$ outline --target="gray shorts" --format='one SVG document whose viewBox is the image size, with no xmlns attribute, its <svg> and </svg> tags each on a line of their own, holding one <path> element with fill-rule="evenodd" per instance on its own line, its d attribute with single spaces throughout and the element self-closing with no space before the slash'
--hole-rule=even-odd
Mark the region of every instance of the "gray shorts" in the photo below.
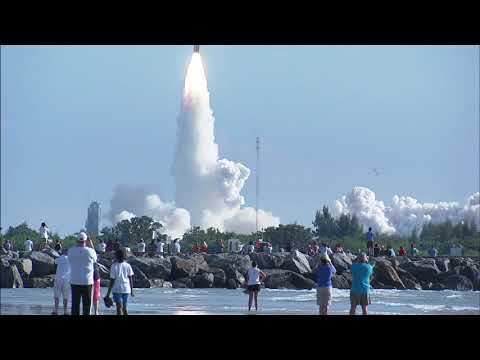
<svg viewBox="0 0 480 360">
<path fill-rule="evenodd" d="M 352 306 L 356 306 L 358 305 L 362 306 L 366 306 L 371 304 L 371 300 L 370 293 L 358 293 L 351 291 L 350 292 L 350 301 Z"/>
<path fill-rule="evenodd" d="M 332 293 L 332 288 L 330 287 L 320 287 L 318 288 L 317 289 L 317 305 L 322 306 L 329 306 L 331 305 Z"/>
</svg>

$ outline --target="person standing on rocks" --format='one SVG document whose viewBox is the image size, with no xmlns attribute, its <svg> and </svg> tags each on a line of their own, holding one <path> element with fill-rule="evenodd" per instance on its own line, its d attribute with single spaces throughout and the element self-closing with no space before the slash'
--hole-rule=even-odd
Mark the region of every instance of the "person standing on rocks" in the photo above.
<svg viewBox="0 0 480 360">
<path fill-rule="evenodd" d="M 162 258 L 164 254 L 164 243 L 160 240 L 162 239 L 157 239 L 156 248 L 156 254 L 161 256 Z"/>
<path fill-rule="evenodd" d="M 370 282 L 373 272 L 373 267 L 368 262 L 368 258 L 365 253 L 361 253 L 356 263 L 352 264 L 351 268 L 352 280 L 352 285 L 350 293 L 350 300 L 351 304 L 350 315 L 355 315 L 357 306 L 360 305 L 362 309 L 362 315 L 368 315 L 368 307 L 371 303 L 370 290 Z"/>
<path fill-rule="evenodd" d="M 79 233 L 76 246 L 75 246 L 68 250 L 68 259 L 70 263 L 71 271 L 71 284 L 72 306 L 72 315 L 80 315 L 80 301 L 82 301 L 83 315 L 90 315 L 92 299 L 92 289 L 94 282 L 94 268 L 93 264 L 97 261 L 97 255 L 93 248 L 88 247 L 87 244 L 88 236 L 83 232 Z"/>
<path fill-rule="evenodd" d="M 34 245 L 33 241 L 27 238 L 28 239 L 24 242 L 25 252 L 31 252 L 33 251 L 33 247 Z"/>
<path fill-rule="evenodd" d="M 173 245 L 173 255 L 181 254 L 181 247 L 179 241 L 179 239 L 175 239 Z"/>
<path fill-rule="evenodd" d="M 113 292 L 113 300 L 116 305 L 117 315 L 128 315 L 127 307 L 129 295 L 134 297 L 133 288 L 133 277 L 134 273 L 132 267 L 125 260 L 126 255 L 124 249 L 118 249 L 115 253 L 116 262 L 111 266 L 110 273 L 110 282 L 106 298 L 109 298 L 111 293 Z"/>
<path fill-rule="evenodd" d="M 60 299 L 61 298 L 63 299 L 64 315 L 68 315 L 68 304 L 70 289 L 70 263 L 68 257 L 68 249 L 65 249 L 61 256 L 55 259 L 55 263 L 57 266 L 55 278 L 54 283 L 54 310 L 51 315 L 58 315 L 58 310 Z"/>
<path fill-rule="evenodd" d="M 406 251 L 405 248 L 402 247 L 404 246 L 400 246 L 398 253 L 399 256 L 404 256 L 406 255 Z"/>
<path fill-rule="evenodd" d="M 252 267 L 247 271 L 246 275 L 247 289 L 249 296 L 248 307 L 248 311 L 251 311 L 252 302 L 253 298 L 255 302 L 255 310 L 258 311 L 258 295 L 260 291 L 260 286 L 262 281 L 266 278 L 266 274 L 259 269 L 256 262 L 252 260 Z"/>
<path fill-rule="evenodd" d="M 438 250 L 432 245 L 429 251 L 429 256 L 433 257 L 437 257 L 438 253 Z"/>
<path fill-rule="evenodd" d="M 371 256 L 373 255 L 374 239 L 375 237 L 371 227 L 370 226 L 366 235 L 367 239 L 367 252 L 369 256 Z"/>
<path fill-rule="evenodd" d="M 50 231 L 48 227 L 45 222 L 42 222 L 39 231 L 41 239 L 44 241 L 44 247 L 48 247 L 49 243 L 49 239 Z"/>
<path fill-rule="evenodd" d="M 336 270 L 327 254 L 321 254 L 320 257 L 320 264 L 313 270 L 316 276 L 317 284 L 317 304 L 319 307 L 319 315 L 328 315 L 328 309 L 331 304 L 332 292 L 332 277 L 336 272 Z"/>
<path fill-rule="evenodd" d="M 146 248 L 146 245 L 143 239 L 141 239 L 141 240 L 137 245 L 137 250 L 140 256 L 144 256 Z"/>
<path fill-rule="evenodd" d="M 11 251 L 13 250 L 13 246 L 10 240 L 11 239 L 7 239 L 4 244 L 3 246 L 6 251 L 9 252 L 7 251 Z"/>
</svg>

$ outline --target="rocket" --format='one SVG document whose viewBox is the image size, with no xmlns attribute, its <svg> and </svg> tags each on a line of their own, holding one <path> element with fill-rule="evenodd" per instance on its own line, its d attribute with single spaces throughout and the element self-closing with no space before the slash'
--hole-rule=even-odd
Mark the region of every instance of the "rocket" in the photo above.
<svg viewBox="0 0 480 360">
<path fill-rule="evenodd" d="M 199 53 L 200 49 L 200 45 L 194 45 L 194 54 L 195 52 Z"/>
</svg>

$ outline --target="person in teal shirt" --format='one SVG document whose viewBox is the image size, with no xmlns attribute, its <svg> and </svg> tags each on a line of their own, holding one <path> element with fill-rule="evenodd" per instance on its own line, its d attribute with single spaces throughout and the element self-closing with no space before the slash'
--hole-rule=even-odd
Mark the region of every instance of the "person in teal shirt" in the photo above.
<svg viewBox="0 0 480 360">
<path fill-rule="evenodd" d="M 351 268 L 352 278 L 352 285 L 350 293 L 350 300 L 351 304 L 350 315 L 355 315 L 356 309 L 359 304 L 361 306 L 363 315 L 367 315 L 368 311 L 367 307 L 371 304 L 370 291 L 371 288 L 370 281 L 373 274 L 373 267 L 368 262 L 368 258 L 366 254 L 362 252 L 359 256 L 357 262 L 353 264 Z"/>
</svg>

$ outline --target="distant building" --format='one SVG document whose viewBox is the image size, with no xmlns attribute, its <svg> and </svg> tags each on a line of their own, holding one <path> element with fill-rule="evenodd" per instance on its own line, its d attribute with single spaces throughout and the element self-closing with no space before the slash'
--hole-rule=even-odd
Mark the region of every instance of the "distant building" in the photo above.
<svg viewBox="0 0 480 360">
<path fill-rule="evenodd" d="M 101 223 L 101 208 L 99 203 L 94 201 L 90 205 L 88 209 L 87 219 L 85 225 L 88 236 L 92 237 L 96 237 L 99 235 Z"/>
</svg>

